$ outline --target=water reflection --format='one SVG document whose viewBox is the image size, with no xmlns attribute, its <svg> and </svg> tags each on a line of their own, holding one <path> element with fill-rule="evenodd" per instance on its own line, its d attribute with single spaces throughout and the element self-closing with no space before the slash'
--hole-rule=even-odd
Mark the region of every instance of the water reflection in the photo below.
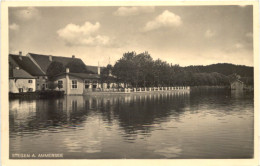
<svg viewBox="0 0 260 166">
<path fill-rule="evenodd" d="M 54 127 L 58 129 L 61 127 L 80 127 L 87 118 L 89 113 L 94 112 L 102 116 L 102 120 L 112 124 L 113 119 L 117 119 L 121 127 L 129 134 L 139 131 L 147 133 L 152 127 L 161 122 L 169 120 L 169 115 L 174 115 L 177 120 L 183 111 L 185 105 L 189 104 L 189 93 L 159 93 L 157 94 L 136 94 L 132 95 L 98 96 L 93 97 L 91 96 L 67 96 L 63 99 L 51 100 L 36 100 L 30 101 L 14 100 L 10 102 L 10 108 L 11 112 L 10 117 L 10 128 L 13 129 L 13 132 L 18 131 L 20 132 L 25 131 L 34 131 L 43 130 Z M 159 103 L 155 105 L 154 103 Z"/>
<path fill-rule="evenodd" d="M 213 91 L 215 90 L 207 91 L 195 90 L 191 92 L 174 92 L 158 93 L 111 95 L 95 96 L 67 96 L 61 99 L 51 100 L 14 100 L 10 101 L 10 152 L 63 152 L 66 158 L 216 158 L 225 158 L 226 153 L 234 152 L 228 157 L 247 157 L 252 155 L 253 135 L 253 105 L 252 94 L 233 94 L 232 92 L 223 90 Z M 238 153 L 237 148 L 241 148 L 241 143 L 246 147 Z M 237 125 L 243 125 L 239 129 Z M 230 149 L 226 148 L 230 145 Z"/>
</svg>

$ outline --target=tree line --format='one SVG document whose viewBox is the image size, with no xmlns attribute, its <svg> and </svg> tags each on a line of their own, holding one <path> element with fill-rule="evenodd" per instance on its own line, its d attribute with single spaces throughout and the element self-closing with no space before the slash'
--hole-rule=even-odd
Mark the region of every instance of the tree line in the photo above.
<svg viewBox="0 0 260 166">
<path fill-rule="evenodd" d="M 161 60 L 161 59 L 154 60 L 148 52 L 144 52 L 137 55 L 135 51 L 131 52 L 124 53 L 122 57 L 116 62 L 114 66 L 108 65 L 101 73 L 101 78 L 102 82 L 119 82 L 124 83 L 132 87 L 140 87 L 163 86 L 200 86 L 204 85 L 211 86 L 225 86 L 229 85 L 236 75 L 241 74 L 243 77 L 240 79 L 246 81 L 247 84 L 253 84 L 253 67 L 242 66 L 230 64 L 217 64 L 205 66 L 195 66 L 181 67 L 177 64 L 173 65 Z M 114 77 L 108 76 L 109 70 Z"/>
</svg>

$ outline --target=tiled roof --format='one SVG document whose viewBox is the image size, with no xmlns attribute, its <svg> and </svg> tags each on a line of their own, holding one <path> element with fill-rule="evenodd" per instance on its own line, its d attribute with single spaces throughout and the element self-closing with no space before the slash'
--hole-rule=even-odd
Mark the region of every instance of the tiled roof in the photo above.
<svg viewBox="0 0 260 166">
<path fill-rule="evenodd" d="M 16 68 L 14 67 L 20 67 L 13 57 L 13 56 L 17 56 L 15 55 L 9 54 L 9 63 L 11 63 L 12 67 Z"/>
<path fill-rule="evenodd" d="M 70 76 L 79 77 L 77 78 L 86 79 L 100 79 L 100 75 L 96 74 L 92 74 L 82 73 L 68 73 Z M 55 76 L 56 77 L 61 75 L 65 75 L 66 73 L 62 73 Z"/>
<path fill-rule="evenodd" d="M 96 74 L 92 74 L 80 73 L 69 73 L 69 75 L 77 77 L 84 79 L 100 79 L 100 75 Z"/>
<path fill-rule="evenodd" d="M 243 83 L 241 84 L 245 83 L 238 79 L 235 80 L 231 82 L 233 83 L 236 82 Z"/>
<path fill-rule="evenodd" d="M 18 78 L 31 79 L 35 79 L 35 77 L 34 77 L 22 69 L 13 69 L 12 75 L 9 75 L 9 78 Z"/>
<path fill-rule="evenodd" d="M 78 58 L 66 57 L 55 56 L 49 55 L 36 54 L 32 53 L 28 53 L 28 55 L 30 55 L 36 62 L 41 68 L 45 73 L 46 73 L 49 66 L 53 61 L 59 62 L 63 64 L 65 67 L 69 62 L 74 61 L 78 61 L 78 63 L 81 63 L 85 65 L 83 61 L 82 60 Z M 51 56 L 52 57 L 52 61 L 50 61 L 49 57 Z"/>
<path fill-rule="evenodd" d="M 19 55 L 9 54 L 9 61 L 13 66 L 14 67 L 18 67 L 24 70 L 34 76 L 41 76 L 45 75 L 35 64 L 30 58 L 26 56 L 22 56 L 21 60 L 19 57 Z"/>
</svg>

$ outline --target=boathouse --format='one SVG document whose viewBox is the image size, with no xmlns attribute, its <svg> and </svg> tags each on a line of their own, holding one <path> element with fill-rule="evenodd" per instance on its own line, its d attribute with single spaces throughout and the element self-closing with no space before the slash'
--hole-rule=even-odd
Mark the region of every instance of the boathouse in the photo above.
<svg viewBox="0 0 260 166">
<path fill-rule="evenodd" d="M 10 69 L 9 72 L 9 92 L 14 93 L 30 92 L 34 92 L 36 89 L 36 77 L 34 77 L 28 73 L 24 70 L 19 68 L 19 67 L 14 68 L 16 69 Z"/>
<path fill-rule="evenodd" d="M 88 92 L 100 90 L 101 86 L 100 81 L 100 76 L 97 74 L 77 73 L 71 73 L 69 69 L 70 68 L 66 68 L 66 71 L 67 72 L 56 75 L 53 80 L 55 85 L 57 85 L 56 90 L 60 90 L 64 91 L 66 95 L 80 95 L 88 93 Z"/>
<path fill-rule="evenodd" d="M 245 85 L 244 84 L 243 82 L 238 79 L 237 79 L 231 82 L 231 90 L 243 90 Z"/>
</svg>

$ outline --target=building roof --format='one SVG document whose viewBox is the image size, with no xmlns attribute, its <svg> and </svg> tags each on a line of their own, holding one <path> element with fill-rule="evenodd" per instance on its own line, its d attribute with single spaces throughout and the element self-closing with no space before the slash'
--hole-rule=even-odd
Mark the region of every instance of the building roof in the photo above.
<svg viewBox="0 0 260 166">
<path fill-rule="evenodd" d="M 232 81 L 232 83 L 236 82 L 243 83 L 241 84 L 245 83 L 240 80 L 236 79 L 237 80 Z"/>
<path fill-rule="evenodd" d="M 80 59 L 79 58 L 67 57 L 54 56 L 50 55 L 44 55 L 40 54 L 28 53 L 27 55 L 31 56 L 34 60 L 41 68 L 45 73 L 46 73 L 49 66 L 53 61 L 59 62 L 63 64 L 65 67 L 69 62 L 74 61 L 78 61 L 79 65 L 81 63 L 85 65 L 83 61 Z M 49 60 L 50 56 L 51 56 L 52 60 L 52 61 Z"/>
<path fill-rule="evenodd" d="M 41 76 L 45 75 L 43 71 L 41 71 L 41 70 L 29 57 L 25 56 L 21 56 L 21 60 L 19 56 L 20 55 L 9 54 L 9 61 L 15 69 L 15 67 L 18 67 L 24 70 L 34 76 Z"/>
<path fill-rule="evenodd" d="M 21 78 L 26 79 L 35 79 L 35 77 L 34 77 L 24 70 L 22 69 L 13 69 L 13 72 L 11 73 L 9 73 L 9 78 L 14 78 L 19 79 L 17 78 L 23 79 Z"/>
<path fill-rule="evenodd" d="M 77 78 L 86 79 L 100 79 L 100 75 L 96 74 L 92 74 L 82 73 L 68 73 L 70 76 L 79 77 Z M 62 73 L 55 76 L 56 77 L 61 75 L 65 75 L 66 73 Z"/>
<path fill-rule="evenodd" d="M 96 74 L 92 74 L 80 73 L 69 73 L 69 75 L 76 77 L 78 77 L 84 79 L 100 79 L 100 75 Z"/>
<path fill-rule="evenodd" d="M 94 66 L 86 65 L 86 69 L 96 74 L 98 74 L 98 66 Z M 101 70 L 100 72 L 104 69 L 104 67 L 100 67 L 100 71 Z"/>
</svg>

